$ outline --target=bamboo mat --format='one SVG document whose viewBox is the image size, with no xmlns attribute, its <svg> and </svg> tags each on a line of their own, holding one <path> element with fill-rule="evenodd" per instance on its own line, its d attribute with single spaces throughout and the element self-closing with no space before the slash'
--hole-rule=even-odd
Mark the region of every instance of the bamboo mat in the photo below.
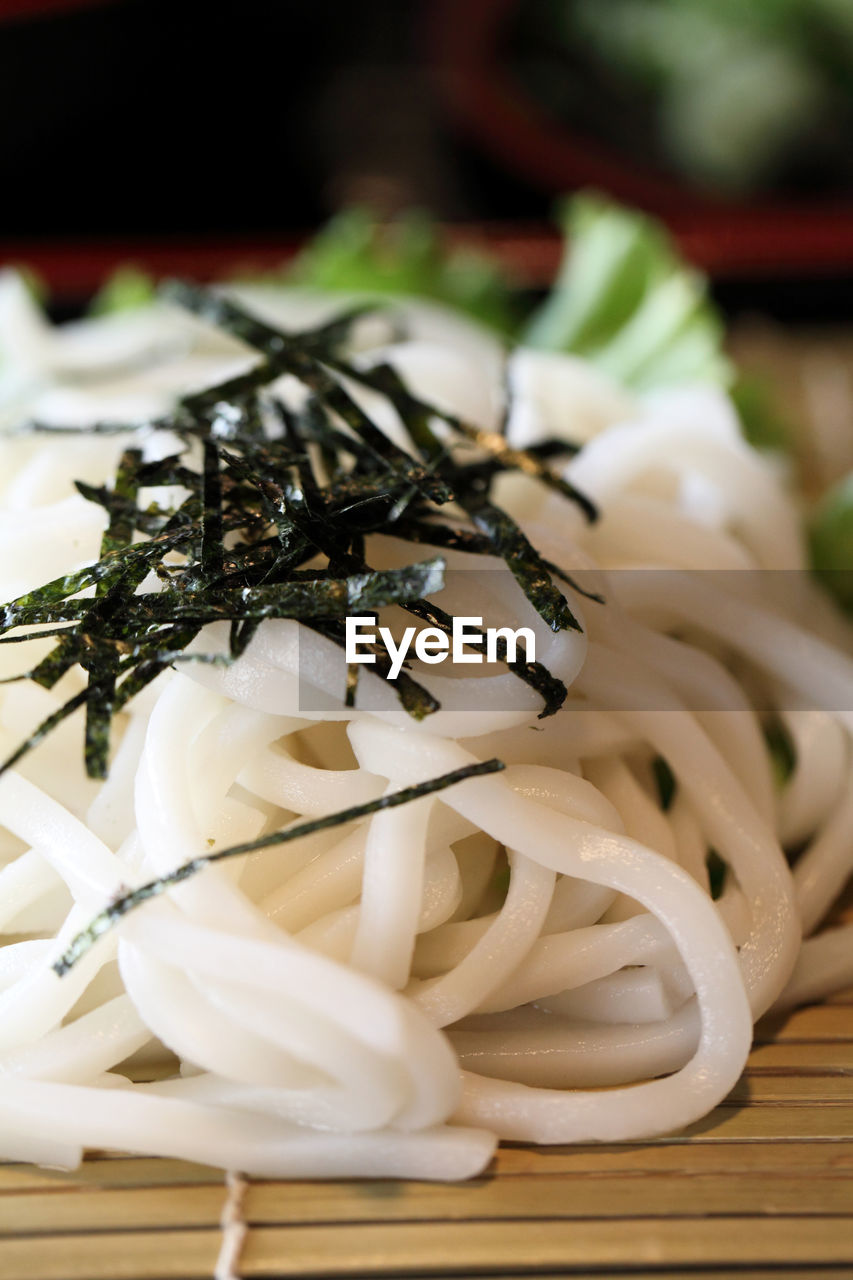
<svg viewBox="0 0 853 1280">
<path fill-rule="evenodd" d="M 537 1276 L 656 1277 L 768 1276 L 783 1268 L 787 1279 L 853 1275 L 853 995 L 851 990 L 830 1003 L 761 1024 L 745 1075 L 725 1104 L 685 1133 L 653 1142 L 532 1149 L 521 1145 L 503 1148 L 485 1176 L 460 1186 L 382 1181 L 321 1183 L 256 1181 L 228 1190 L 220 1172 L 182 1162 L 97 1155 L 72 1175 L 16 1164 L 0 1166 L 0 1277 L 4 1280 L 189 1280 L 213 1276 L 224 1238 L 220 1223 L 227 1201 L 247 1225 L 238 1268 L 243 1277 Z"/>
</svg>

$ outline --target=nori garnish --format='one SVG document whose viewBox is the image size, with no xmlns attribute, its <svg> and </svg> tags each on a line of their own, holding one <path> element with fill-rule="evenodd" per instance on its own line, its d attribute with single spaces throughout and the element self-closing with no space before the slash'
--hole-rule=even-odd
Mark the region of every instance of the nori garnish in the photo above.
<svg viewBox="0 0 853 1280">
<path fill-rule="evenodd" d="M 66 950 L 51 966 L 61 978 L 86 954 L 94 943 L 131 911 L 190 878 L 206 867 L 223 860 L 290 842 L 311 834 L 346 824 L 442 791 L 463 781 L 492 774 L 505 768 L 503 761 L 493 758 L 454 770 L 371 801 L 297 824 L 284 830 L 268 834 L 189 861 L 171 872 L 122 895 L 96 916 L 71 942 Z"/>
<path fill-rule="evenodd" d="M 564 496 L 578 503 L 589 521 L 597 518 L 597 510 L 587 497 L 549 471 L 543 462 L 534 456 L 510 448 L 502 436 L 481 430 L 413 396 L 391 366 L 379 365 L 365 374 L 337 361 L 335 367 L 387 396 L 412 434 L 412 438 L 432 460 L 437 472 L 452 485 L 456 499 L 485 538 L 491 553 L 503 559 L 533 606 L 553 630 L 581 628 L 564 597 L 551 580 L 552 570 L 534 549 L 515 521 L 488 498 L 489 472 L 484 475 L 481 469 L 461 467 L 455 463 L 432 429 L 429 419 L 439 417 L 462 436 L 488 447 L 490 464 L 521 469 L 556 487 Z"/>
<path fill-rule="evenodd" d="M 408 390 L 397 372 L 389 365 L 378 365 L 367 371 L 360 371 L 336 359 L 334 367 L 387 396 L 405 423 L 414 416 L 423 424 L 434 418 L 442 420 L 458 434 L 479 445 L 488 453 L 492 465 L 504 469 L 518 470 L 541 481 L 578 505 L 591 523 L 598 519 L 598 512 L 594 503 L 571 483 L 548 469 L 543 456 L 552 456 L 556 453 L 569 454 L 577 452 L 578 447 L 570 442 L 547 442 L 545 449 L 519 450 L 511 446 L 502 433 L 485 430 L 465 421 L 458 416 L 416 397 Z"/>
<path fill-rule="evenodd" d="M 362 308 L 300 333 L 283 333 L 213 290 L 173 282 L 163 293 L 256 349 L 259 359 L 247 372 L 181 398 L 171 413 L 139 425 L 144 431 L 167 427 L 184 442 L 181 453 L 147 462 L 131 427 L 96 423 L 91 430 L 130 434 L 113 486 L 76 485 L 82 496 L 104 507 L 108 522 L 97 563 L 54 580 L 0 608 L 0 644 L 48 635 L 56 646 L 25 676 L 51 689 L 74 667 L 83 668 L 87 686 L 55 712 L 0 767 L 0 774 L 40 741 L 56 723 L 85 705 L 85 761 L 90 776 L 106 776 L 112 719 L 134 694 L 179 659 L 210 660 L 209 655 L 183 652 L 209 621 L 229 622 L 229 659 L 241 656 L 264 618 L 293 618 L 341 645 L 345 615 L 397 605 L 447 631 L 453 619 L 425 598 L 442 587 L 444 562 L 439 555 L 395 570 L 375 570 L 365 558 L 365 536 L 384 533 L 412 543 L 502 558 L 535 609 L 554 630 L 580 627 L 555 578 L 595 600 L 564 571 L 540 557 L 516 523 L 489 496 L 498 471 L 517 468 L 559 491 L 594 519 L 592 504 L 550 472 L 547 458 L 571 450 L 564 442 L 548 442 L 536 451 L 513 451 L 499 434 L 481 431 L 415 397 L 389 365 L 360 371 L 346 360 L 346 348 Z M 399 448 L 373 422 L 349 389 L 360 383 L 387 397 L 414 443 L 412 454 Z M 543 715 L 554 714 L 566 696 L 565 686 L 541 665 L 522 657 L 508 668 L 543 697 Z M 402 706 L 418 719 L 438 709 L 437 700 L 403 669 L 393 684 Z M 297 378 L 309 392 L 300 410 L 290 410 L 267 388 L 285 373 Z M 139 505 L 139 492 L 177 486 L 187 493 L 180 505 Z M 432 429 L 439 418 L 466 447 L 461 461 Z M 441 508 L 451 500 L 468 515 L 470 528 L 447 520 Z M 374 671 L 387 674 L 391 662 L 381 645 Z M 347 699 L 354 699 L 356 672 L 348 672 Z"/>
</svg>

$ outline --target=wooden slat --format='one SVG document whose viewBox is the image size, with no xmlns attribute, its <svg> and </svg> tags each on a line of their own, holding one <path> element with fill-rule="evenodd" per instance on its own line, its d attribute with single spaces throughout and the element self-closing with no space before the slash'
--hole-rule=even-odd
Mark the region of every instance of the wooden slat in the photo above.
<svg viewBox="0 0 853 1280">
<path fill-rule="evenodd" d="M 681 1179 L 707 1174 L 729 1174 L 741 1177 L 789 1173 L 793 1163 L 803 1178 L 826 1172 L 847 1178 L 853 1177 L 853 1141 L 739 1142 L 724 1143 L 670 1142 L 665 1140 L 643 1144 L 618 1144 L 598 1146 L 546 1147 L 507 1146 L 499 1152 L 495 1170 L 496 1176 L 526 1175 L 534 1179 L 550 1175 L 565 1175 L 568 1188 L 574 1188 L 575 1179 L 605 1174 L 624 1173 L 639 1175 L 665 1173 Z"/>
<path fill-rule="evenodd" d="M 701 1141 L 714 1142 L 737 1141 L 783 1141 L 807 1139 L 821 1140 L 853 1139 L 853 1108 L 842 1104 L 805 1106 L 779 1104 L 773 1106 L 721 1107 L 680 1133 L 667 1136 L 669 1141 Z"/>
<path fill-rule="evenodd" d="M 633 1219 L 613 1221 L 540 1222 L 534 1231 L 519 1230 L 518 1222 L 445 1223 L 438 1229 L 409 1224 L 389 1224 L 378 1234 L 369 1228 L 346 1226 L 259 1228 L 250 1232 L 240 1264 L 245 1277 L 273 1272 L 282 1276 L 308 1277 L 331 1273 L 342 1276 L 471 1273 L 492 1267 L 498 1257 L 504 1270 L 540 1271 L 582 1266 L 589 1269 L 623 1264 L 665 1266 L 754 1264 L 853 1264 L 853 1236 L 849 1221 L 819 1218 L 769 1220 L 763 1224 L 751 1219 Z"/>
<path fill-rule="evenodd" d="M 844 1103 L 853 1104 L 853 1076 L 841 1073 L 828 1075 L 806 1074 L 757 1074 L 742 1077 L 728 1098 L 726 1102 L 753 1103 L 798 1102 L 825 1105 Z"/>
<path fill-rule="evenodd" d="M 823 1041 L 853 1040 L 853 1007 L 829 1004 L 799 1009 L 786 1016 L 771 1015 L 761 1020 L 756 1026 L 755 1041 L 760 1044 L 773 1040 L 779 1042 L 795 1040 L 816 1042 Z"/>
<path fill-rule="evenodd" d="M 517 1220 L 435 1224 L 389 1223 L 378 1232 L 373 1226 L 336 1225 L 254 1228 L 249 1234 L 241 1260 L 241 1275 L 312 1278 L 321 1276 L 360 1277 L 431 1275 L 449 1278 L 490 1271 L 499 1257 L 502 1272 L 536 1274 L 619 1267 L 626 1275 L 645 1267 L 815 1267 L 853 1265 L 853 1233 L 849 1219 L 815 1218 L 787 1219 L 703 1218 L 542 1221 L 533 1232 L 520 1230 Z M 93 1275 L 114 1280 L 183 1280 L 211 1274 L 220 1241 L 215 1230 L 111 1233 L 11 1240 L 3 1243 L 3 1280 L 92 1280 Z"/>
<path fill-rule="evenodd" d="M 585 1218 L 664 1217 L 747 1214 L 760 1216 L 849 1215 L 853 1210 L 848 1180 L 824 1174 L 812 1176 L 805 1185 L 792 1158 L 787 1173 L 736 1178 L 723 1174 L 676 1178 L 666 1174 L 594 1176 L 574 1181 L 569 1188 L 563 1176 L 487 1178 L 459 1186 L 388 1183 L 270 1183 L 250 1186 L 244 1200 L 243 1213 L 249 1224 L 302 1225 L 317 1223 L 385 1223 L 412 1221 L 448 1222 L 484 1219 L 553 1220 Z M 218 1224 L 224 1198 L 222 1187 L 183 1187 L 179 1196 L 167 1189 L 79 1190 L 72 1194 L 30 1192 L 5 1196 L 0 1203 L 0 1236 L 168 1228 L 213 1227 Z"/>
<path fill-rule="evenodd" d="M 224 1185 L 221 1181 L 217 1186 L 182 1186 L 178 1192 L 171 1188 L 79 1188 L 64 1193 L 60 1191 L 8 1193 L 0 1198 L 0 1236 L 112 1230 L 134 1230 L 146 1228 L 186 1228 L 218 1226 L 225 1197 Z"/>
<path fill-rule="evenodd" d="M 621 1175 L 578 1179 L 568 1187 L 563 1177 L 485 1179 L 458 1187 L 424 1185 L 402 1195 L 398 1185 L 388 1184 L 359 1189 L 329 1185 L 317 1196 L 317 1189 L 272 1185 L 251 1187 L 246 1200 L 246 1220 L 260 1224 L 307 1223 L 314 1219 L 327 1222 L 428 1220 L 446 1222 L 486 1219 L 553 1220 L 638 1217 L 688 1217 L 698 1215 L 850 1215 L 853 1211 L 850 1187 L 844 1178 L 814 1177 L 805 1189 L 799 1176 L 741 1179 L 736 1186 L 728 1175 L 675 1179 L 666 1175 Z"/>
<path fill-rule="evenodd" d="M 848 1072 L 853 1074 L 853 1041 L 833 1041 L 810 1042 L 791 1041 L 779 1043 L 775 1042 L 757 1045 L 750 1054 L 747 1066 L 747 1073 L 750 1077 L 757 1073 L 766 1071 L 783 1072 L 800 1075 L 804 1073 L 829 1074 L 836 1072 Z"/>
<path fill-rule="evenodd" d="M 4 1241 L 2 1248 L 2 1280 L 203 1280 L 211 1280 L 221 1244 L 221 1233 L 217 1230 L 194 1231 L 120 1232 L 89 1236 L 49 1236 L 42 1239 L 21 1239 Z"/>
<path fill-rule="evenodd" d="M 0 1165 L 0 1197 L 7 1191 L 50 1189 L 64 1191 L 90 1185 L 117 1187 L 178 1186 L 204 1184 L 222 1186 L 222 1171 L 189 1162 L 142 1157 L 98 1158 L 89 1157 L 76 1171 L 62 1171 L 15 1163 Z"/>
</svg>

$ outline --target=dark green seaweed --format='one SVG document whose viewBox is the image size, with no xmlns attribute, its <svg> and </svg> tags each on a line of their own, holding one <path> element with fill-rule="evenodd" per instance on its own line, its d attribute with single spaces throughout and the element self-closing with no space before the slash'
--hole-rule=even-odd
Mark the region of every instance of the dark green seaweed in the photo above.
<svg viewBox="0 0 853 1280">
<path fill-rule="evenodd" d="M 546 442 L 535 451 L 513 451 L 500 434 L 483 432 L 415 397 L 389 365 L 361 371 L 348 362 L 346 349 L 363 308 L 301 333 L 283 333 L 214 290 L 173 282 L 164 294 L 257 350 L 257 362 L 244 373 L 183 397 L 171 413 L 140 425 L 144 432 L 168 426 L 184 443 L 179 454 L 148 462 L 131 430 L 112 486 L 77 485 L 81 495 L 103 507 L 108 519 L 98 562 L 45 584 L 0 608 L 0 644 L 47 636 L 55 641 L 52 651 L 21 676 L 53 689 L 74 667 L 85 676 L 85 689 L 66 701 L 0 768 L 17 761 L 66 716 L 85 708 L 85 767 L 94 778 L 107 774 L 112 719 L 132 696 L 178 660 L 233 660 L 244 653 L 264 618 L 294 618 L 342 646 L 347 612 L 370 613 L 393 604 L 446 630 L 453 620 L 426 598 L 442 588 L 444 564 L 439 555 L 395 570 L 375 570 L 364 555 L 367 535 L 387 533 L 414 544 L 501 558 L 533 606 L 554 630 L 580 627 L 556 580 L 598 600 L 557 566 L 540 557 L 516 523 L 490 499 L 491 485 L 498 471 L 516 468 L 557 489 L 594 519 L 591 504 L 549 472 L 547 458 L 572 451 L 564 442 Z M 412 455 L 390 441 L 350 393 L 354 382 L 387 396 L 416 447 Z M 543 716 L 555 713 L 565 697 L 565 688 L 544 666 L 521 657 L 507 667 L 543 698 Z M 438 709 L 437 700 L 404 669 L 392 684 L 403 707 L 418 719 Z M 225 659 L 186 650 L 211 621 L 228 622 L 229 650 Z M 300 380 L 308 394 L 300 409 L 288 408 L 267 388 L 285 372 Z M 174 509 L 165 500 L 140 507 L 139 492 L 177 487 L 186 494 Z M 464 447 L 452 452 L 432 428 L 441 418 Z M 375 672 L 387 675 L 391 660 L 379 643 Z M 357 670 L 349 669 L 346 695 L 350 705 L 355 696 Z M 442 507 L 455 501 L 458 520 L 447 520 Z M 112 432 L 118 425 L 102 422 L 91 429 Z M 155 590 L 144 587 L 149 574 L 156 579 Z M 458 524 L 459 507 L 471 523 Z"/>
<path fill-rule="evenodd" d="M 66 950 L 51 966 L 61 978 L 86 954 L 96 941 L 133 910 L 193 876 L 206 867 L 223 860 L 294 841 L 314 833 L 343 825 L 442 791 L 461 782 L 499 772 L 505 768 L 503 762 L 494 758 L 457 769 L 419 784 L 413 785 L 371 801 L 297 824 L 288 828 L 193 859 L 169 873 L 120 896 L 94 918 L 71 942 Z"/>
</svg>

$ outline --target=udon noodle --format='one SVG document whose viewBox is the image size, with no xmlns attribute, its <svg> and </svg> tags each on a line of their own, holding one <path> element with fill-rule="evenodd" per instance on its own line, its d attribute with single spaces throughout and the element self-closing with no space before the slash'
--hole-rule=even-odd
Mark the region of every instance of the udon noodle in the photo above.
<svg viewBox="0 0 853 1280">
<path fill-rule="evenodd" d="M 853 869 L 853 672 L 849 629 L 807 578 L 797 512 L 776 467 L 747 446 L 724 394 L 695 386 L 634 398 L 577 359 L 515 351 L 435 308 L 402 306 L 406 337 L 375 316 L 359 326 L 358 361 L 388 360 L 413 388 L 487 430 L 496 430 L 509 395 L 508 439 L 521 448 L 551 435 L 582 443 L 564 473 L 601 506 L 601 520 L 589 526 L 569 503 L 516 473 L 501 478 L 498 497 L 542 553 L 602 588 L 604 605 L 570 592 L 583 632 L 550 632 L 495 560 L 493 587 L 481 561 L 450 550 L 444 608 L 535 630 L 538 659 L 570 687 L 563 710 L 540 722 L 538 698 L 506 672 L 475 677 L 423 671 L 442 709 L 416 723 L 377 675 L 363 676 L 355 708 L 308 709 L 304 692 L 340 688 L 342 652 L 293 621 L 265 621 L 245 654 L 230 665 L 186 664 L 165 673 L 118 717 L 108 780 L 87 778 L 74 717 L 0 779 L 0 1157 L 73 1167 L 88 1147 L 181 1157 L 258 1175 L 467 1177 L 484 1168 L 499 1139 L 560 1143 L 631 1139 L 670 1132 L 700 1119 L 729 1093 L 744 1066 L 756 1017 L 853 982 L 852 926 L 819 929 Z M 74 490 L 73 480 L 108 481 L 129 435 L 27 434 L 21 423 L 135 422 L 165 411 L 176 394 L 245 368 L 252 357 L 236 342 L 163 306 L 49 330 L 14 275 L 0 289 L 2 484 L 0 592 L 5 600 L 97 558 L 105 513 Z M 69 942 L 115 894 L 217 848 L 382 795 L 495 755 L 508 767 L 413 803 L 206 871 L 125 918 L 60 979 L 51 966 Z M 26 681 L 0 685 L 0 731 L 4 756 L 83 682 L 76 668 L 52 691 Z M 243 291 L 246 304 L 284 325 L 304 324 L 335 304 L 259 289 Z M 771 722 L 789 737 L 795 764 L 784 781 L 775 780 L 766 731 Z M 378 395 L 353 389 L 381 427 L 411 448 Z M 17 675 L 32 659 L 13 644 L 0 648 L 0 675 Z M 207 654 L 227 649 L 227 627 L 216 623 L 195 644 Z M 160 431 L 136 434 L 149 458 L 175 447 Z M 394 538 L 374 537 L 373 560 L 402 563 Z M 655 778 L 664 761 L 675 785 L 667 803 Z M 708 876 L 715 863 L 726 868 L 721 893 Z"/>
</svg>

